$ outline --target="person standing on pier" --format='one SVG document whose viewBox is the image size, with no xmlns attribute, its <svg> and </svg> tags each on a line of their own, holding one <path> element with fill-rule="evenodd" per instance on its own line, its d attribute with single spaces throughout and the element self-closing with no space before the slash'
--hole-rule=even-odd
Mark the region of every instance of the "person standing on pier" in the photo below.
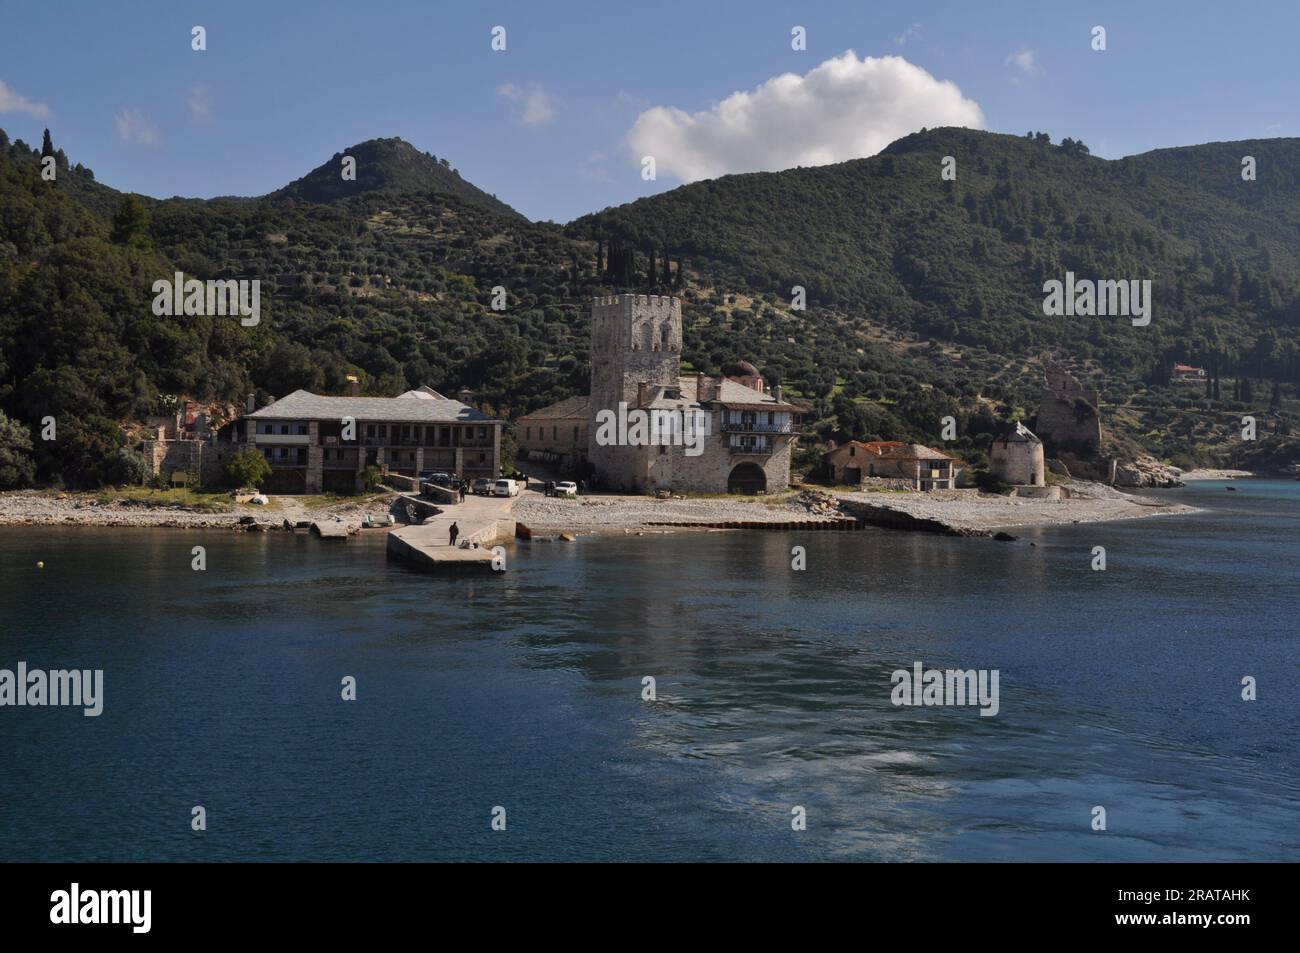
<svg viewBox="0 0 1300 953">
<path fill-rule="evenodd" d="M 459 530 L 456 522 L 453 522 L 449 529 L 449 545 L 454 548 L 459 534 Z"/>
</svg>

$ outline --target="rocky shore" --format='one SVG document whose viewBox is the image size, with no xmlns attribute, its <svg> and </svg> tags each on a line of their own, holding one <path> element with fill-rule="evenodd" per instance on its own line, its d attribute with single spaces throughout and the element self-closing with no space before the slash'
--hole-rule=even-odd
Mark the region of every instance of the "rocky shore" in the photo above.
<svg viewBox="0 0 1300 953">
<path fill-rule="evenodd" d="M 1008 528 L 1090 522 L 1195 512 L 1193 507 L 1128 494 L 1101 484 L 1075 480 L 1062 484 L 1069 498 L 1057 500 L 985 494 L 970 490 L 922 492 L 907 491 L 833 492 L 813 486 L 767 496 L 670 497 L 665 499 L 636 495 L 600 495 L 575 498 L 549 498 L 532 489 L 513 502 L 513 519 L 539 534 L 639 534 L 756 526 L 791 528 L 809 524 L 841 524 L 852 518 L 876 526 L 960 535 L 989 535 Z M 341 522 L 349 532 L 359 528 L 366 517 L 382 522 L 394 495 L 381 494 L 367 499 L 323 501 L 289 496 L 273 497 L 268 506 L 228 503 L 228 512 L 201 512 L 192 507 L 143 499 L 106 498 L 98 494 L 15 491 L 0 494 L 0 525 L 70 525 L 204 528 L 239 530 L 270 530 L 317 521 Z"/>
<path fill-rule="evenodd" d="M 269 506 L 230 503 L 228 511 L 206 512 L 195 507 L 137 499 L 103 499 L 95 493 L 60 493 L 31 490 L 0 493 L 0 525 L 29 525 L 205 528 L 243 530 L 279 530 L 287 519 L 292 524 L 306 521 L 341 520 L 351 529 L 359 527 L 367 514 L 378 521 L 387 513 L 387 498 L 337 502 L 316 506 L 306 504 L 293 496 L 275 497 Z"/>
<path fill-rule="evenodd" d="M 1059 500 L 983 494 L 966 491 L 937 491 L 930 493 L 884 494 L 844 494 L 845 501 L 883 507 L 915 519 L 939 524 L 960 535 L 987 534 L 1022 527 L 1098 522 L 1161 515 L 1197 513 L 1195 507 L 1125 493 L 1103 484 L 1076 480 L 1061 485 L 1071 496 Z"/>
<path fill-rule="evenodd" d="M 1251 477 L 1255 475 L 1252 471 L 1232 469 L 1195 469 L 1184 472 L 1180 478 L 1184 481 L 1227 480 Z"/>
<path fill-rule="evenodd" d="M 656 499 L 642 496 L 598 496 L 575 499 L 521 498 L 514 508 L 515 518 L 534 532 L 633 533 L 725 523 L 767 523 L 832 522 L 852 516 L 877 525 L 957 535 L 988 535 L 1010 528 L 1092 522 L 1197 512 L 1194 507 L 1131 495 L 1097 483 L 1073 481 L 1063 485 L 1071 497 L 1059 500 L 1001 496 L 967 491 L 832 493 L 813 488 L 773 497 L 689 498 Z"/>
</svg>

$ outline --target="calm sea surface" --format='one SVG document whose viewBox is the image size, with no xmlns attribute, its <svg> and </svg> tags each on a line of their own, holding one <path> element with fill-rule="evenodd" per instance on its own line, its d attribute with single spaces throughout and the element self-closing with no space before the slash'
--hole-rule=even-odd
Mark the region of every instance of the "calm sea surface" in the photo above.
<svg viewBox="0 0 1300 953">
<path fill-rule="evenodd" d="M 870 530 L 854 534 L 720 533 L 517 545 L 506 575 L 440 579 L 387 564 L 381 538 L 330 544 L 306 536 L 173 530 L 0 528 L 0 668 L 103 668 L 106 707 L 98 719 L 69 708 L 0 707 L 0 860 L 790 859 L 933 860 L 1300 860 L 1300 598 L 1300 482 L 1200 483 L 1165 495 L 1209 508 L 1200 515 L 1025 531 L 1015 544 Z M 927 666 L 1000 670 L 1000 714 L 981 718 L 976 708 L 897 708 L 890 703 L 891 671 Z M 192 546 L 207 547 L 207 572 L 190 570 Z M 791 546 L 807 547 L 807 571 L 791 571 Z M 208 831 L 190 831 L 192 806 L 206 807 Z M 1106 547 L 1108 570 L 1091 571 L 1092 546 Z M 357 701 L 340 700 L 343 676 L 357 678 Z M 1245 675 L 1258 679 L 1258 701 L 1240 699 Z M 1091 831 L 1092 807 L 1106 807 L 1107 831 Z M 791 831 L 792 807 L 807 809 L 807 831 Z M 645 675 L 657 679 L 657 702 L 641 700 Z M 506 808 L 507 830 L 491 831 L 491 810 Z"/>
</svg>

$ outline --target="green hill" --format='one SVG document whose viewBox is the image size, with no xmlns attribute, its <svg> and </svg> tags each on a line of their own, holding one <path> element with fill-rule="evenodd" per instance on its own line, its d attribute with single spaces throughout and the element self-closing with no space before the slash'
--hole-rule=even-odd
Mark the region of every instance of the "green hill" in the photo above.
<svg viewBox="0 0 1300 953">
<path fill-rule="evenodd" d="M 336 154 L 332 158 L 303 177 L 266 196 L 267 200 L 286 199 L 318 203 L 337 201 L 367 192 L 382 191 L 419 193 L 426 192 L 454 197 L 466 204 L 513 216 L 519 215 L 507 205 L 460 177 L 459 172 L 451 167 L 448 159 L 421 152 L 400 138 L 366 140 Z M 355 180 L 343 179 L 343 160 L 345 156 L 355 160 Z"/>
<path fill-rule="evenodd" d="M 446 390 L 470 387 L 489 411 L 511 417 L 587 388 L 589 298 L 612 291 L 672 291 L 684 297 L 686 364 L 712 373 L 743 357 L 813 405 L 810 424 L 819 435 L 888 436 L 936 442 L 942 416 L 960 418 L 959 452 L 976 455 L 999 416 L 1033 412 L 1044 354 L 1064 362 L 1102 391 L 1108 426 L 1158 454 L 1228 461 L 1232 416 L 1244 407 L 1267 415 L 1276 389 L 1275 428 L 1289 428 L 1300 369 L 1300 253 L 1297 249 L 1299 142 L 1278 140 L 1164 150 L 1115 162 L 1090 157 L 1081 145 L 944 128 L 907 137 L 870 160 L 704 181 L 558 226 L 531 222 L 459 177 L 448 165 L 393 138 L 358 144 L 287 187 L 260 199 L 156 200 L 116 193 L 63 156 L 57 182 L 41 181 L 38 151 L 0 136 L 0 410 L 37 432 L 43 416 L 59 418 L 60 440 L 34 442 L 40 477 L 87 484 L 111 477 L 105 462 L 122 440 L 122 424 L 158 411 L 174 394 L 239 404 L 249 391 L 276 397 L 298 387 L 336 393 L 356 373 L 369 393 L 390 394 L 424 382 Z M 1156 313 L 1146 329 L 1122 319 L 1044 318 L 1041 283 L 1068 270 L 1101 278 L 1152 278 Z M 154 317 L 151 284 L 177 270 L 198 278 L 256 278 L 262 282 L 262 324 L 250 329 L 228 319 Z M 1161 371 L 1176 358 L 1216 368 L 1224 390 L 1207 412 L 1202 393 L 1168 386 Z M 1258 159 L 1258 182 L 1241 182 L 1239 152 Z M 357 157 L 357 182 L 344 182 L 339 173 L 344 153 Z M 956 182 L 939 177 L 946 154 L 958 160 Z M 794 285 L 807 288 L 808 309 L 791 309 Z M 491 309 L 493 287 L 509 293 L 506 311 Z"/>
</svg>

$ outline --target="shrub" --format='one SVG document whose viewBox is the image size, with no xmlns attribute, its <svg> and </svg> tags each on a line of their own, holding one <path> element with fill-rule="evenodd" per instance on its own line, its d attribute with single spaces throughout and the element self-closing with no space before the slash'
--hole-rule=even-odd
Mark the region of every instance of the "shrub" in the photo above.
<svg viewBox="0 0 1300 953">
<path fill-rule="evenodd" d="M 29 433 L 22 424 L 9 418 L 0 411 L 0 490 L 31 485 L 35 477 L 35 465 L 31 455 L 32 445 Z"/>
<path fill-rule="evenodd" d="M 233 454 L 226 464 L 225 473 L 227 484 L 233 487 L 251 487 L 256 488 L 271 475 L 271 467 L 262 454 L 256 450 L 244 450 Z"/>
<path fill-rule="evenodd" d="M 120 447 L 107 459 L 103 472 L 105 482 L 114 485 L 142 485 L 151 475 L 151 470 L 140 452 Z"/>
</svg>

